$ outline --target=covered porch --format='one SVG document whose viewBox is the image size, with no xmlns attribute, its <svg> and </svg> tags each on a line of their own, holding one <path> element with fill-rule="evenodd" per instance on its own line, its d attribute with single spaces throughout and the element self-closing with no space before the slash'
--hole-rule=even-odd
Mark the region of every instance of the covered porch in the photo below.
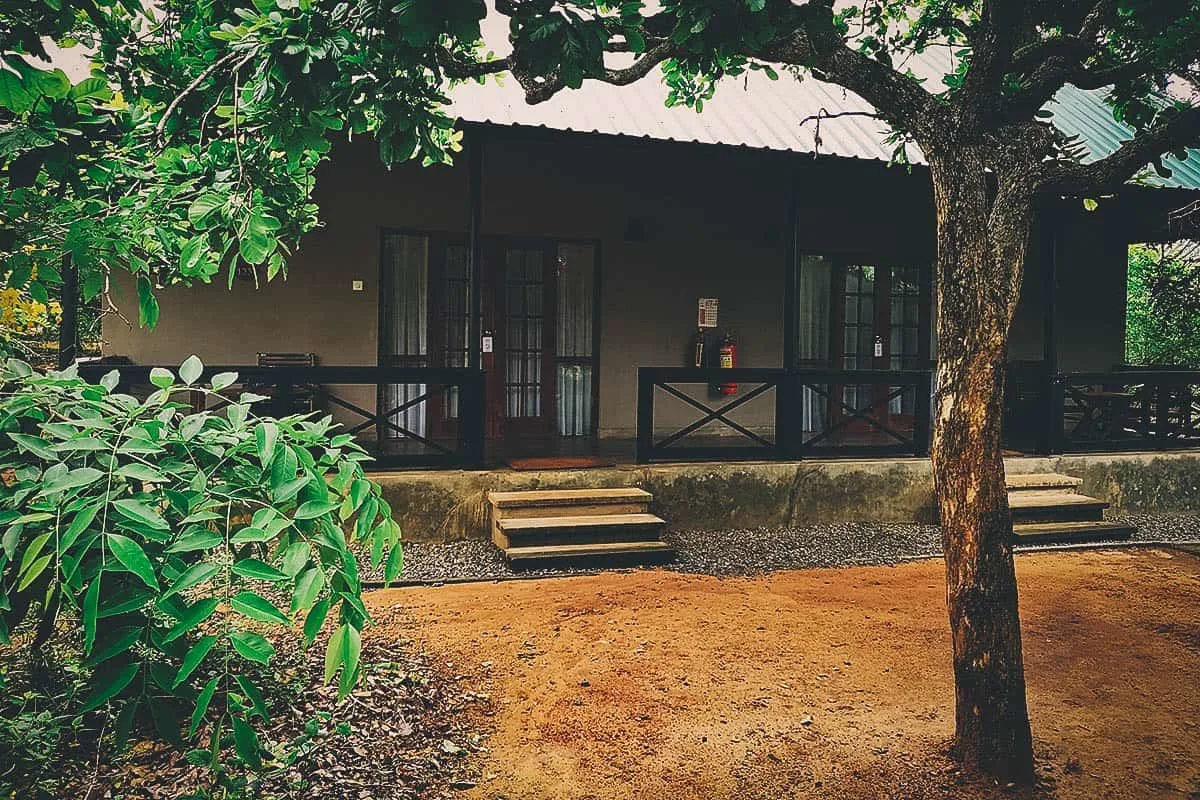
<svg viewBox="0 0 1200 800">
<path fill-rule="evenodd" d="M 465 155 L 452 167 L 404 166 L 383 174 L 371 149 L 355 143 L 337 154 L 317 188 L 329 225 L 306 239 L 287 280 L 262 285 L 165 290 L 159 330 L 146 333 L 106 324 L 107 354 L 126 357 L 122 378 L 130 386 L 146 382 L 152 365 L 174 366 L 194 352 L 216 371 L 236 370 L 272 412 L 329 412 L 374 455 L 377 468 L 499 468 L 527 458 L 589 458 L 614 464 L 926 456 L 934 375 L 933 211 L 927 174 L 859 159 L 477 124 L 468 128 Z M 1164 222 L 1194 192 L 1133 188 L 1087 213 L 1077 199 L 1046 201 L 1013 327 L 1005 445 L 1014 454 L 1193 447 L 1200 444 L 1200 371 L 1124 368 L 1126 244 L 1186 234 Z M 698 301 L 717 300 L 715 327 L 700 326 Z M 721 368 L 721 347 L 736 345 L 736 367 Z M 224 337 L 201 336 L 218 322 Z M 111 366 L 87 365 L 97 378 Z"/>
</svg>

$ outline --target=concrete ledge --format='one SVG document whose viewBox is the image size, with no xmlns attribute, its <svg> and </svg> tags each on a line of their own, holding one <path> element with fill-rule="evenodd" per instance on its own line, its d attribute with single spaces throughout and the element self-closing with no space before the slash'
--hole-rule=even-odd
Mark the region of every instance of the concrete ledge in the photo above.
<svg viewBox="0 0 1200 800">
<path fill-rule="evenodd" d="M 655 494 L 651 511 L 664 518 L 672 528 L 703 530 L 770 525 L 795 525 L 840 521 L 931 522 L 936 520 L 930 463 L 925 458 L 732 463 L 664 464 L 583 470 L 515 471 L 511 470 L 382 472 L 372 476 L 380 485 L 408 541 L 446 541 L 467 538 L 486 538 L 486 492 L 545 489 L 638 487 Z M 1200 512 L 1200 456 L 1168 453 L 1119 453 L 1006 459 L 1007 473 L 1058 472 L 1083 478 L 1083 492 L 1109 501 L 1116 512 Z"/>
</svg>

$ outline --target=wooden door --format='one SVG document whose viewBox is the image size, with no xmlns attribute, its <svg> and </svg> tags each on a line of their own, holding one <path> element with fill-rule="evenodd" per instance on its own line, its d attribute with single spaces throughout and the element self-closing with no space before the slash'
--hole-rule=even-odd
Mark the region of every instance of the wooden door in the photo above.
<svg viewBox="0 0 1200 800">
<path fill-rule="evenodd" d="M 897 370 L 917 368 L 919 360 L 919 274 L 917 268 L 841 263 L 836 266 L 833 283 L 833 356 L 836 367 L 854 370 Z M 841 429 L 851 434 L 884 434 L 880 426 L 904 433 L 912 431 L 915 396 L 912 389 L 897 393 L 898 388 L 881 383 L 833 386 L 833 396 L 850 408 L 863 412 L 868 419 L 857 418 L 847 422 Z M 831 422 L 836 425 L 853 414 L 839 403 L 832 403 Z"/>
<path fill-rule="evenodd" d="M 498 435 L 504 438 L 512 451 L 536 451 L 544 448 L 553 437 L 555 430 L 554 340 L 557 329 L 556 308 L 556 253 L 553 245 L 541 240 L 526 241 L 508 240 L 497 250 L 501 256 L 493 269 L 496 346 L 495 382 L 500 390 L 489 402 L 494 416 L 500 421 Z"/>
<path fill-rule="evenodd" d="M 504 440 L 511 451 L 538 451 L 553 435 L 555 426 L 554 333 L 556 329 L 554 247 L 540 240 L 523 241 L 490 238 L 482 241 L 480 331 L 492 337 L 492 353 L 482 353 L 481 362 L 486 375 L 485 435 L 491 440 Z M 434 363 L 443 366 L 466 366 L 468 362 L 469 312 L 471 293 L 467 243 L 461 238 L 435 237 L 430 272 L 430 340 Z M 457 395 L 448 391 L 439 407 L 436 429 L 441 436 L 452 436 L 458 423 Z"/>
</svg>

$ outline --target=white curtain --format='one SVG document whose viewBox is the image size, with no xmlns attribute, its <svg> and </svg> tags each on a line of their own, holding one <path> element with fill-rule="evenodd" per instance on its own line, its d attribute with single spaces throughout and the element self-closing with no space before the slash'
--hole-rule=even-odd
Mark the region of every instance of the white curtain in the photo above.
<svg viewBox="0 0 1200 800">
<path fill-rule="evenodd" d="M 429 239 L 425 236 L 387 232 L 383 242 L 383 261 L 388 272 L 385 282 L 387 294 L 383 299 L 387 304 L 384 316 L 386 327 L 384 334 L 390 364 L 420 366 L 428 355 L 428 279 Z M 391 422 L 420 436 L 426 436 L 426 403 L 421 402 L 391 416 Z M 387 387 L 383 397 L 387 409 L 395 408 L 423 394 L 426 390 L 425 384 L 394 384 Z M 395 428 L 385 427 L 385 437 L 390 438 L 404 438 Z"/>
<path fill-rule="evenodd" d="M 831 325 L 830 316 L 832 276 L 832 261 L 826 257 L 806 254 L 801 256 L 797 314 L 799 323 L 800 338 L 797 344 L 797 352 L 802 366 L 829 366 Z M 806 436 L 819 433 L 825 429 L 828 416 L 827 399 L 811 389 L 804 388 L 801 399 L 802 424 Z"/>
</svg>

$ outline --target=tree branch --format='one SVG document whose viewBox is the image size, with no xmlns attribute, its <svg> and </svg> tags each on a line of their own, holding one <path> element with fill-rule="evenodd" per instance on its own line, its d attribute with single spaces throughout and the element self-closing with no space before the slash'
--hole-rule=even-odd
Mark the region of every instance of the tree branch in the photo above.
<svg viewBox="0 0 1200 800">
<path fill-rule="evenodd" d="M 1165 154 L 1177 148 L 1192 145 L 1200 141 L 1200 106 L 1192 106 L 1176 113 L 1167 120 L 1125 142 L 1110 155 L 1091 163 L 1049 162 L 1042 170 L 1038 188 L 1069 194 L 1100 193 L 1115 189 L 1135 175 L 1138 170 Z"/>
<path fill-rule="evenodd" d="M 938 141 L 947 116 L 946 107 L 916 80 L 870 57 L 847 44 L 833 23 L 833 0 L 817 0 L 797 9 L 797 26 L 791 33 L 751 55 L 756 57 L 809 68 L 822 77 L 858 94 L 870 103 L 882 117 L 894 126 L 906 129 L 927 149 Z"/>
<path fill-rule="evenodd" d="M 670 58 L 682 56 L 684 52 L 678 45 L 671 41 L 666 41 L 649 48 L 629 67 L 618 69 L 605 68 L 598 74 L 589 74 L 584 77 L 619 86 L 629 84 L 641 79 L 662 62 Z M 549 100 L 552 96 L 566 87 L 561 71 L 557 69 L 547 76 L 539 76 L 527 71 L 510 58 L 509 69 L 520 84 L 525 90 L 527 103 L 536 104 Z"/>
<path fill-rule="evenodd" d="M 238 51 L 231 51 L 211 64 L 172 99 L 171 103 L 167 106 L 155 127 L 154 136 L 155 142 L 161 146 L 167 122 L 184 100 L 198 88 L 203 81 L 210 77 L 221 68 L 231 63 L 241 55 L 241 59 L 234 68 L 235 72 L 250 61 L 254 55 L 254 51 L 244 54 Z"/>
</svg>

